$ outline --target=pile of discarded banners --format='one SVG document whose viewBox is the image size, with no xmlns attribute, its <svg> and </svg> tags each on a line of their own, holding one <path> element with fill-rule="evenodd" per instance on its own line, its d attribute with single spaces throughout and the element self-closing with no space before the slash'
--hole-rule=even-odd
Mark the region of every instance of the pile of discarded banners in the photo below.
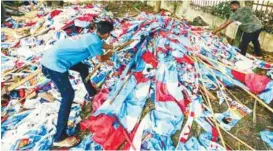
<svg viewBox="0 0 273 151">
<path fill-rule="evenodd" d="M 188 25 L 186 21 L 177 19 L 167 16 L 142 13 L 135 17 L 115 18 L 98 5 L 88 5 L 86 6 L 71 6 L 55 10 L 39 9 L 33 18 L 21 21 L 10 18 L 2 24 L 1 39 L 2 43 L 1 48 L 1 83 L 2 91 L 8 91 L 2 97 L 1 115 L 2 119 L 1 132 L 2 136 L 1 145 L 4 150 L 47 150 L 51 148 L 53 137 L 56 131 L 56 121 L 60 98 L 59 94 L 51 81 L 43 76 L 40 69 L 40 60 L 43 52 L 49 50 L 56 41 L 68 37 L 93 31 L 90 27 L 94 23 L 101 20 L 108 20 L 114 23 L 115 28 L 112 33 L 113 37 L 109 37 L 106 42 L 110 44 L 123 43 L 132 39 L 136 40 L 125 48 L 115 53 L 112 59 L 113 65 L 103 64 L 96 68 L 99 63 L 95 58 L 84 62 L 90 66 L 90 72 L 96 69 L 91 79 L 92 83 L 100 90 L 92 102 L 93 109 L 90 117 L 82 121 L 80 117 L 81 107 L 86 103 L 85 96 L 86 92 L 78 74 L 74 72 L 70 72 L 71 83 L 76 91 L 75 101 L 69 118 L 67 134 L 72 135 L 76 133 L 76 128 L 79 123 L 81 131 L 90 131 L 90 135 L 85 136 L 79 145 L 70 149 L 99 150 L 114 150 L 119 149 L 146 150 L 224 150 L 228 148 L 219 129 L 224 130 L 244 145 L 250 149 L 254 149 L 227 131 L 233 127 L 244 117 L 253 111 L 234 97 L 230 97 L 228 87 L 237 86 L 253 97 L 260 104 L 273 113 L 273 109 L 267 105 L 273 100 L 273 65 L 249 56 L 242 56 L 237 48 L 223 42 L 205 29 Z M 215 90 L 220 104 L 229 107 L 224 113 L 215 113 L 212 108 L 211 101 L 217 99 L 207 90 Z M 204 130 L 198 138 L 190 136 L 193 122 L 198 123 Z M 260 133 L 263 140 L 272 148 L 273 141 L 272 132 L 265 131 Z M 141 118 L 142 113 L 147 100 L 151 100 L 156 107 Z M 181 129 L 178 145 L 174 146 L 171 136 Z M 259 68 L 267 70 L 267 76 L 253 73 L 253 68 Z"/>
</svg>

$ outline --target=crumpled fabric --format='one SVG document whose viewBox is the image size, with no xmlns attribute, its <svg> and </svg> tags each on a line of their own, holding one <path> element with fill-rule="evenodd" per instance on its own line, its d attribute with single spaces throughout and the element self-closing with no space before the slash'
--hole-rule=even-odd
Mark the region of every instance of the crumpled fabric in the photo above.
<svg viewBox="0 0 273 151">
<path fill-rule="evenodd" d="M 265 131 L 261 131 L 260 134 L 262 140 L 269 146 L 270 146 L 271 149 L 273 149 L 273 132 L 268 130 L 263 130 Z"/>
<path fill-rule="evenodd" d="M 92 138 L 95 142 L 101 145 L 105 150 L 116 149 L 126 140 L 124 133 L 124 129 L 123 126 L 119 125 L 117 122 L 115 117 L 104 114 L 101 114 L 96 117 L 92 116 L 80 123 L 81 130 L 89 130 L 92 134 L 93 132 Z"/>
<path fill-rule="evenodd" d="M 98 111 L 96 110 L 105 102 L 108 97 L 109 93 L 109 90 L 105 88 L 103 89 L 95 95 L 92 101 L 92 112 Z"/>
<path fill-rule="evenodd" d="M 175 149 L 178 150 L 206 150 L 204 146 L 203 147 L 195 137 L 191 137 L 186 143 L 179 143 L 177 148 Z"/>
<path fill-rule="evenodd" d="M 264 76 L 256 74 L 247 74 L 245 78 L 245 82 L 246 86 L 250 89 L 250 91 L 256 94 L 259 94 L 264 91 L 269 81 L 273 82 L 271 79 L 266 76 Z"/>
<path fill-rule="evenodd" d="M 265 90 L 257 96 L 260 96 L 258 97 L 265 101 L 266 104 L 268 104 L 272 102 L 273 100 L 273 81 L 271 80 L 266 86 Z"/>
<path fill-rule="evenodd" d="M 3 133 L 1 143 L 3 149 L 8 150 L 17 150 L 21 149 L 30 150 L 47 150 L 51 148 L 56 130 L 57 115 L 59 106 L 59 102 L 55 102 L 53 103 L 43 103 L 36 107 L 35 109 L 16 114 L 10 117 L 1 125 L 1 129 Z M 69 118 L 68 124 L 68 128 L 67 130 L 68 134 L 71 134 L 79 121 L 79 105 L 73 105 L 71 111 Z"/>
<path fill-rule="evenodd" d="M 211 141 L 211 137 L 212 137 L 210 133 L 201 133 L 198 139 L 194 137 L 191 137 L 187 142 L 183 143 L 179 142 L 178 146 L 177 146 L 176 150 L 207 150 L 209 151 L 214 150 L 223 151 L 227 149 L 223 148 L 220 144 Z"/>
</svg>

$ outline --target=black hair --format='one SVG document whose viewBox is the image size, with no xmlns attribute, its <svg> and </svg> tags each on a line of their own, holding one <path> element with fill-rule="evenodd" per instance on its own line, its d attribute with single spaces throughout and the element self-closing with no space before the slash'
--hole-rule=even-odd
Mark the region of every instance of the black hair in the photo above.
<svg viewBox="0 0 273 151">
<path fill-rule="evenodd" d="M 225 117 L 224 117 L 222 120 L 225 124 L 229 124 L 231 122 L 227 120 L 229 119 Z"/>
<path fill-rule="evenodd" d="M 113 29 L 113 24 L 111 22 L 107 21 L 101 21 L 96 24 L 97 32 L 102 35 L 108 33 L 110 33 Z"/>
<path fill-rule="evenodd" d="M 240 7 L 240 5 L 239 1 L 232 1 L 231 0 L 230 5 L 239 5 Z"/>
</svg>

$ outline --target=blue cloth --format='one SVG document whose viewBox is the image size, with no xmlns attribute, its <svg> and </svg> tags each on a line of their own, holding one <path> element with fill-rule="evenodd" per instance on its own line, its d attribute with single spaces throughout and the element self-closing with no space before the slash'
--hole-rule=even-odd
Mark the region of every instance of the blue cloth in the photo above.
<svg viewBox="0 0 273 151">
<path fill-rule="evenodd" d="M 273 132 L 268 130 L 265 130 L 260 132 L 261 139 L 265 142 L 266 142 L 267 145 L 271 147 L 272 150 L 273 148 Z"/>
<path fill-rule="evenodd" d="M 41 62 L 41 64 L 50 69 L 59 72 L 63 73 L 65 72 L 71 67 L 77 64 L 85 59 L 90 58 L 101 55 L 103 54 L 102 47 L 103 44 L 102 41 L 98 35 L 89 33 L 89 34 L 78 35 L 57 41 L 50 51 L 46 51 L 43 56 Z"/>
</svg>

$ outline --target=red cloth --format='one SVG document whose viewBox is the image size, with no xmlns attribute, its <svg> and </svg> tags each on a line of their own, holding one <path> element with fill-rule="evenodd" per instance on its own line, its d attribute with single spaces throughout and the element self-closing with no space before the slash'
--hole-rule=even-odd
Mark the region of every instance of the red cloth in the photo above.
<svg viewBox="0 0 273 151">
<path fill-rule="evenodd" d="M 17 43 L 16 41 L 16 44 L 11 48 L 18 48 L 20 45 L 20 41 L 19 39 Z"/>
<path fill-rule="evenodd" d="M 94 112 L 106 101 L 109 94 L 109 90 L 105 88 L 103 89 L 99 92 L 99 93 L 95 95 L 93 100 L 92 101 L 92 110 L 93 108 L 92 112 Z"/>
<path fill-rule="evenodd" d="M 238 80 L 243 83 L 245 83 L 245 76 L 247 76 L 243 73 L 239 72 L 235 70 L 231 70 L 231 72 L 234 78 Z"/>
<path fill-rule="evenodd" d="M 77 17 L 78 20 L 83 21 L 88 21 L 89 22 L 93 20 L 93 18 L 97 16 L 98 15 L 92 14 L 84 14 L 83 16 L 79 17 Z"/>
<path fill-rule="evenodd" d="M 165 84 L 161 82 L 157 81 L 156 84 L 156 100 L 159 101 L 164 102 L 171 101 L 175 101 L 183 113 L 184 112 L 186 111 L 186 102 L 188 105 L 189 101 L 187 100 L 177 100 L 168 92 L 166 84 Z"/>
<path fill-rule="evenodd" d="M 215 127 L 211 126 L 212 130 L 211 129 L 212 135 L 212 141 L 217 142 L 218 137 L 219 135 L 217 129 Z"/>
<path fill-rule="evenodd" d="M 138 83 L 144 83 L 148 81 L 149 81 L 149 79 L 144 77 L 142 73 L 143 72 L 135 72 L 134 75 L 138 85 Z"/>
<path fill-rule="evenodd" d="M 37 23 L 35 22 L 28 22 L 27 21 L 26 26 L 31 26 Z"/>
<path fill-rule="evenodd" d="M 264 67 L 265 65 L 265 68 L 271 68 L 271 64 L 265 63 Z"/>
<path fill-rule="evenodd" d="M 256 73 L 250 73 L 252 74 L 247 74 L 245 77 L 245 82 L 246 86 L 250 89 L 250 91 L 256 94 L 258 94 L 265 90 L 266 87 L 268 83 L 268 82 L 272 81 L 267 76 L 255 74 Z"/>
<path fill-rule="evenodd" d="M 139 125 L 138 123 L 134 128 L 130 135 L 130 139 L 132 142 L 135 135 Z M 129 150 L 131 146 L 129 142 L 127 141 L 126 140 L 124 147 L 123 145 L 123 149 L 122 147 L 121 150 Z"/>
<path fill-rule="evenodd" d="M 126 67 L 125 65 L 121 65 L 118 70 L 118 73 L 120 76 Z"/>
<path fill-rule="evenodd" d="M 195 63 L 191 60 L 192 59 L 185 55 L 181 58 L 175 58 L 178 63 L 184 63 L 185 62 L 190 64 L 194 64 Z"/>
<path fill-rule="evenodd" d="M 116 149 L 126 140 L 124 135 L 122 126 L 117 127 L 119 128 L 113 130 L 113 133 L 110 133 L 109 137 L 107 137 L 106 142 L 104 142 L 103 146 L 104 150 L 111 150 Z"/>
<path fill-rule="evenodd" d="M 58 15 L 63 11 L 60 10 L 55 10 L 50 13 L 50 17 L 53 18 Z"/>
<path fill-rule="evenodd" d="M 64 30 L 69 27 L 73 25 L 74 25 L 74 20 L 71 21 L 65 24 L 66 25 L 61 28 L 63 30 Z"/>
<path fill-rule="evenodd" d="M 9 22 L 5 22 L 3 23 L 5 27 L 6 26 L 10 28 L 12 28 L 13 24 Z"/>
<path fill-rule="evenodd" d="M 167 88 L 166 84 L 165 84 L 161 82 L 157 81 L 156 84 L 156 100 L 164 102 L 169 101 L 175 101 L 175 98 L 170 95 L 167 89 Z"/>
<path fill-rule="evenodd" d="M 88 4 L 84 7 L 88 8 L 92 8 L 95 7 L 91 4 Z"/>
<path fill-rule="evenodd" d="M 155 69 L 156 68 L 158 64 L 158 62 L 156 58 L 151 52 L 147 51 L 142 55 L 142 58 L 144 61 L 145 62 L 152 65 Z"/>
<path fill-rule="evenodd" d="M 83 130 L 89 129 L 91 133 L 93 133 L 92 139 L 97 143 L 101 145 L 102 145 L 105 150 L 114 150 L 118 148 L 126 139 L 126 138 L 123 131 L 123 127 L 120 125 L 116 128 L 113 126 L 115 122 L 115 118 L 109 115 L 103 114 L 100 115 L 95 117 L 94 116 L 88 117 L 90 118 L 80 123 L 80 127 L 82 131 Z"/>
<path fill-rule="evenodd" d="M 167 53 L 169 51 L 165 48 L 159 47 L 157 47 L 157 51 L 164 53 Z"/>
<path fill-rule="evenodd" d="M 19 97 L 21 98 L 25 97 L 25 93 L 24 89 L 20 89 L 19 92 Z"/>
</svg>

